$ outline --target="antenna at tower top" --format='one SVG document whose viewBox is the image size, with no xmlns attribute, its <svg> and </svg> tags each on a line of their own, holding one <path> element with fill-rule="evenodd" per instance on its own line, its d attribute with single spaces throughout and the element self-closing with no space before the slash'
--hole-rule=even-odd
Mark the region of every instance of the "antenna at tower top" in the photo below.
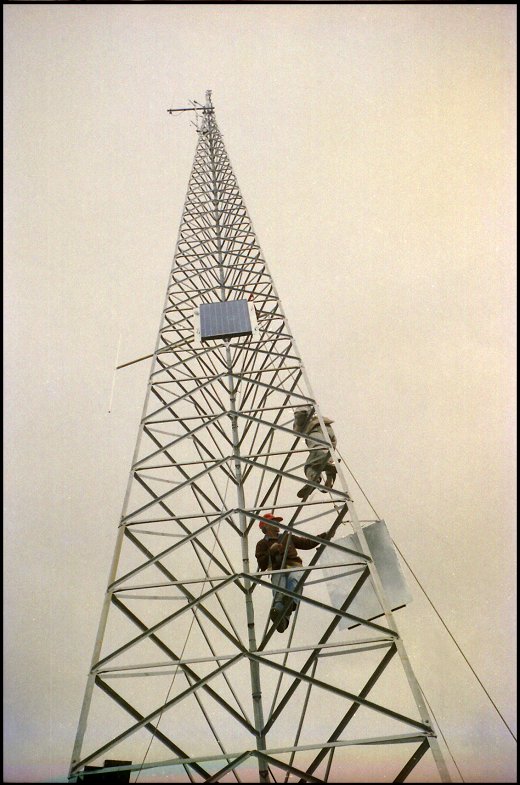
<svg viewBox="0 0 520 785">
<path fill-rule="evenodd" d="M 211 99 L 212 90 L 206 90 L 206 103 L 207 104 L 203 105 L 199 102 L 194 100 L 189 102 L 194 105 L 190 107 L 178 108 L 171 108 L 166 111 L 170 114 L 173 114 L 177 112 L 195 111 L 195 112 L 200 110 L 207 111 L 213 111 L 214 108 Z"/>
</svg>

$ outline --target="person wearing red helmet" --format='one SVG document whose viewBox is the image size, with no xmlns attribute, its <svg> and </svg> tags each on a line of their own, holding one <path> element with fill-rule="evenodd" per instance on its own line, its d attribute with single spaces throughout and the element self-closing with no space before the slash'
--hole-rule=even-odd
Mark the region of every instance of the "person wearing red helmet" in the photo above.
<svg viewBox="0 0 520 785">
<path fill-rule="evenodd" d="M 267 513 L 262 516 L 268 521 L 260 521 L 259 526 L 265 536 L 257 542 L 255 553 L 259 571 L 270 571 L 293 567 L 298 568 L 302 567 L 302 561 L 296 549 L 308 550 L 318 547 L 319 543 L 306 537 L 286 532 L 280 535 L 280 529 L 276 524 L 284 519 Z M 279 632 L 283 632 L 288 628 L 290 615 L 296 608 L 299 601 L 288 597 L 273 588 L 274 601 L 270 612 L 270 617 Z M 301 570 L 291 572 L 271 574 L 271 581 L 274 587 L 280 587 L 295 592 L 299 580 L 302 574 Z M 338 525 L 326 532 L 319 534 L 320 539 L 331 539 Z"/>
</svg>

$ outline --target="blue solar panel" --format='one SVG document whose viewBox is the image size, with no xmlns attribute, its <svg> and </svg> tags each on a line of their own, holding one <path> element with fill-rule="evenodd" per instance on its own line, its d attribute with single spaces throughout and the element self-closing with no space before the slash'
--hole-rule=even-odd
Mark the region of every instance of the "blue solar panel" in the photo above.
<svg viewBox="0 0 520 785">
<path fill-rule="evenodd" d="M 200 337 L 202 341 L 210 339 L 228 338 L 253 334 L 247 299 L 210 303 L 204 303 L 199 306 L 200 322 Z"/>
</svg>

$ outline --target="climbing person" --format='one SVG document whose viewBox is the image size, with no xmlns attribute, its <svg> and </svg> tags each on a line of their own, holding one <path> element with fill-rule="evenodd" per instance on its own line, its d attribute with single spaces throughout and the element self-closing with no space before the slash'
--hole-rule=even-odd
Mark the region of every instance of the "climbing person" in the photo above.
<svg viewBox="0 0 520 785">
<path fill-rule="evenodd" d="M 306 438 L 306 444 L 309 449 L 309 454 L 305 463 L 304 471 L 307 479 L 314 483 L 321 484 L 323 471 L 325 474 L 325 488 L 332 488 L 337 474 L 337 470 L 328 447 L 317 443 L 313 439 Z M 294 420 L 293 429 L 304 437 L 312 436 L 319 439 L 326 440 L 319 418 L 311 406 L 297 406 L 294 410 Z M 332 426 L 333 420 L 327 417 L 322 417 L 332 447 L 336 446 L 337 440 Z M 315 488 L 307 483 L 298 491 L 297 496 L 305 501 Z"/>
<path fill-rule="evenodd" d="M 268 522 L 260 521 L 259 526 L 265 536 L 256 543 L 255 554 L 259 571 L 268 571 L 302 567 L 302 561 L 296 549 L 308 550 L 318 547 L 320 543 L 303 536 L 290 533 L 286 531 L 281 534 L 277 524 L 284 518 L 268 513 L 263 516 Z M 289 617 L 296 608 L 299 601 L 276 591 L 276 586 L 295 592 L 302 574 L 301 570 L 283 573 L 279 572 L 271 575 L 271 581 L 273 585 L 273 604 L 270 611 L 270 617 L 279 632 L 284 632 L 289 624 Z M 320 538 L 330 540 L 333 536 L 340 522 L 337 522 L 328 531 L 318 535 Z"/>
</svg>

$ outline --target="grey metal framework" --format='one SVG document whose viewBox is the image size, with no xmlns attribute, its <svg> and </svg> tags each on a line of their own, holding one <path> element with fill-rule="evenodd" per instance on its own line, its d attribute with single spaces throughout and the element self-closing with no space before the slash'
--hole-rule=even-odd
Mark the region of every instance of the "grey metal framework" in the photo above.
<svg viewBox="0 0 520 785">
<path fill-rule="evenodd" d="M 349 494 L 351 477 L 327 436 L 325 440 L 339 469 L 335 486 L 326 492 L 318 487 L 303 504 L 296 494 L 306 481 L 303 467 L 309 450 L 293 426 L 293 407 L 310 404 L 324 423 L 260 248 L 227 155 L 208 90 L 205 106 L 198 105 L 198 141 L 151 371 L 69 773 L 70 781 L 95 775 L 84 767 L 97 766 L 96 774 L 130 770 L 133 781 L 222 782 L 298 782 L 403 781 L 424 771 L 430 782 L 450 779 L 423 699 L 363 533 L 365 522 Z M 258 571 L 253 548 L 263 534 L 258 527 L 267 512 L 283 517 L 280 528 L 315 540 L 300 576 L 301 600 L 284 635 L 277 631 L 268 616 L 273 595 L 269 575 Z M 259 334 L 204 342 L 195 340 L 195 313 L 201 304 L 243 299 L 254 304 Z M 318 559 L 325 548 L 334 549 L 337 581 L 347 558 L 359 564 L 359 579 L 340 609 L 332 607 Z M 348 612 L 351 603 L 366 581 L 371 581 L 381 604 L 381 616 L 367 620 Z M 356 531 L 363 549 L 356 551 L 322 539 L 319 534 L 340 521 L 340 535 Z M 357 625 L 339 633 L 336 625 L 345 617 Z M 105 755 L 122 765 L 103 765 Z"/>
</svg>

